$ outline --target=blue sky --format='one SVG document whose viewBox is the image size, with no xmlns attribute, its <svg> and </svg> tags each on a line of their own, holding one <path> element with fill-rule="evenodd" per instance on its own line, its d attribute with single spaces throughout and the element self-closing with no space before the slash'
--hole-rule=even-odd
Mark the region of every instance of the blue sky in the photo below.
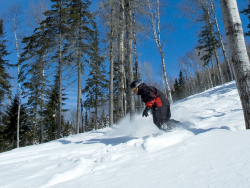
<svg viewBox="0 0 250 188">
<path fill-rule="evenodd" d="M 167 43 L 165 46 L 165 59 L 167 72 L 170 76 L 174 77 L 178 77 L 179 72 L 179 68 L 177 66 L 178 58 L 184 56 L 186 52 L 190 51 L 197 43 L 197 35 L 196 33 L 198 26 L 187 29 L 186 27 L 188 24 L 188 20 L 184 18 L 178 16 L 180 13 L 176 6 L 182 0 L 170 0 L 171 4 L 171 8 L 167 9 L 167 14 L 164 18 L 163 16 L 161 22 L 170 22 L 175 24 L 176 30 L 172 33 L 170 37 L 171 43 Z M 138 41 L 138 52 L 140 55 L 138 58 L 139 62 L 143 63 L 145 61 L 151 63 L 156 77 L 159 73 L 161 65 L 161 59 L 155 43 L 153 40 L 146 40 L 147 41 L 143 42 Z M 10 5 L 15 4 L 20 4 L 24 10 L 28 9 L 29 2 L 33 1 L 38 2 L 38 0 L 0 0 L 0 16 Z M 217 7 L 217 17 L 219 21 L 220 27 L 221 32 L 224 33 L 224 29 L 222 21 L 221 11 L 219 7 Z M 247 0 L 237 0 L 239 11 L 247 7 Z M 248 23 L 247 17 L 241 14 L 240 15 L 242 20 L 244 33 L 247 32 L 246 27 Z M 8 58 L 12 63 L 16 63 L 16 54 L 14 51 Z M 91 8 L 94 12 L 97 9 L 98 0 L 93 0 Z M 215 2 L 219 3 L 219 0 L 215 0 Z M 70 98 L 74 98 L 72 95 Z"/>
</svg>

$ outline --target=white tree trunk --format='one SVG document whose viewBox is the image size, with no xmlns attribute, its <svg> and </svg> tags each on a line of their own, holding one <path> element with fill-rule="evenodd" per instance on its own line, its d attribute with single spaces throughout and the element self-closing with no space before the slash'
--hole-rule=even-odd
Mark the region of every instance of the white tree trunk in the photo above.
<svg viewBox="0 0 250 188">
<path fill-rule="evenodd" d="M 126 29 L 126 44 L 127 49 L 126 58 L 126 62 L 128 70 L 128 76 L 127 80 L 128 80 L 127 86 L 128 86 L 132 83 L 134 77 L 133 76 L 133 71 L 132 52 L 132 39 L 133 41 L 132 32 L 132 26 L 131 9 L 131 5 L 130 0 L 125 0 L 125 11 Z M 134 119 L 135 114 L 134 101 L 134 97 L 131 89 L 128 87 L 128 94 L 127 98 L 129 106 L 130 120 L 133 121 Z"/>
<path fill-rule="evenodd" d="M 127 96 L 126 92 L 123 93 L 124 103 L 124 116 L 126 116 L 127 110 Z M 126 83 L 126 77 L 125 70 L 123 76 L 124 83 L 124 87 L 125 89 L 127 84 Z"/>
<path fill-rule="evenodd" d="M 219 56 L 216 45 L 215 44 L 213 45 L 214 49 L 214 53 L 216 60 L 217 66 L 219 73 L 220 84 L 223 84 L 224 82 L 224 80 L 220 64 L 219 60 Z M 213 39 L 214 38 L 215 40 L 215 37 L 213 29 L 213 25 L 211 21 L 211 19 L 208 8 L 203 7 L 206 9 L 207 20 L 206 20 L 208 27 L 209 25 L 211 35 Z"/>
<path fill-rule="evenodd" d="M 208 69 L 210 69 L 208 65 L 207 68 L 207 69 L 209 81 L 210 88 L 214 87 L 213 86 L 213 82 L 211 76 L 210 70 Z"/>
<path fill-rule="evenodd" d="M 223 43 L 219 28 L 218 21 L 217 23 L 217 18 L 215 12 L 212 0 L 208 0 L 210 1 L 211 10 L 213 14 L 215 23 L 219 38 L 221 44 L 224 57 L 226 64 L 228 76 L 230 81 L 232 81 L 233 80 L 232 73 L 230 66 L 229 61 L 227 57 L 227 56 L 224 43 Z"/>
<path fill-rule="evenodd" d="M 161 36 L 160 19 L 159 4 L 159 0 L 157 0 L 157 10 L 153 10 L 153 9 L 149 1 L 150 0 L 147 0 L 149 9 L 150 9 L 150 14 L 149 18 L 148 18 L 151 24 L 153 32 L 154 39 L 157 45 L 159 53 L 160 53 L 162 62 L 164 77 L 165 82 L 166 86 L 166 92 L 168 99 L 171 105 L 173 102 L 171 92 L 167 77 L 166 72 L 165 63 L 164 54 L 161 43 Z M 154 11 L 156 13 L 154 14 Z"/>
<path fill-rule="evenodd" d="M 242 106 L 245 120 L 246 129 L 250 129 L 250 64 L 246 48 L 242 27 L 242 25 L 239 14 L 236 0 L 220 0 L 222 12 L 223 20 L 226 36 L 226 38 L 229 50 L 230 57 L 232 64 L 232 68 L 234 72 L 235 79 L 241 101 Z"/>
<path fill-rule="evenodd" d="M 119 30 L 120 28 L 119 37 L 119 51 L 118 70 L 118 101 L 117 118 L 118 123 L 124 116 L 123 104 L 124 86 L 124 26 L 123 28 L 124 22 L 124 0 L 120 0 L 120 21 Z"/>
<path fill-rule="evenodd" d="M 20 86 L 19 73 L 19 52 L 17 38 L 17 32 L 16 34 L 17 30 L 16 32 L 17 27 L 15 18 L 13 18 L 14 29 L 15 43 L 15 47 L 17 55 L 17 61 L 18 77 L 18 109 L 17 124 L 17 148 L 19 148 L 19 134 L 20 118 L 20 113 L 21 97 L 21 90 Z"/>
<path fill-rule="evenodd" d="M 62 107 L 62 35 L 60 30 L 59 36 L 60 34 L 59 39 L 59 60 L 58 67 L 59 71 L 58 69 L 59 81 L 59 96 L 58 113 L 58 117 L 57 134 L 57 138 L 61 138 L 61 123 Z"/>
<path fill-rule="evenodd" d="M 109 88 L 109 125 L 110 127 L 113 126 L 113 76 L 113 67 L 114 61 L 113 63 L 114 56 L 113 58 L 114 42 L 114 37 L 113 20 L 114 8 L 111 4 L 111 15 L 110 32 L 110 71 Z"/>
<path fill-rule="evenodd" d="M 79 28 L 78 35 L 80 35 L 76 38 L 78 38 L 77 44 L 78 42 L 77 54 L 78 52 L 77 56 L 78 55 L 77 61 L 78 65 L 78 86 L 77 103 L 77 127 L 76 134 L 79 134 L 80 126 L 80 115 L 81 117 L 80 113 L 81 97 L 82 93 L 81 92 L 81 71 L 82 73 L 81 64 L 80 44 L 81 36 L 80 38 L 81 34 L 81 26 L 82 22 L 81 21 L 82 17 L 81 8 L 82 4 L 81 6 L 81 1 L 79 1 L 80 4 L 79 9 L 80 15 L 79 24 Z"/>
<path fill-rule="evenodd" d="M 42 65 L 42 91 L 41 106 L 41 114 L 40 129 L 40 143 L 43 143 L 43 122 L 44 124 L 43 117 L 43 112 L 44 102 L 44 98 L 45 88 L 44 90 L 45 84 L 45 55 L 43 56 Z"/>
<path fill-rule="evenodd" d="M 80 113 L 81 97 L 81 61 L 79 56 L 80 56 L 79 52 L 80 53 L 78 50 L 78 87 L 77 102 L 77 127 L 76 134 L 79 134 L 80 124 Z M 79 49 L 79 46 L 78 47 Z"/>
<path fill-rule="evenodd" d="M 132 14 L 133 16 L 133 36 L 134 52 L 135 68 L 135 79 L 138 80 L 139 80 L 139 68 L 138 64 L 137 49 L 136 33 L 135 31 L 136 23 L 135 16 L 135 12 L 134 9 Z M 138 95 L 136 98 L 137 98 L 136 106 L 135 108 L 138 113 L 140 110 L 141 103 L 141 99 Z"/>
</svg>

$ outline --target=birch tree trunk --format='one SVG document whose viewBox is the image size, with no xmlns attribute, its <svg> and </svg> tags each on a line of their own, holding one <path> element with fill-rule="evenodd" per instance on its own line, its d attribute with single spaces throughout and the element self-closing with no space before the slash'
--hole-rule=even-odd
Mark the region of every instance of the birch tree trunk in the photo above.
<svg viewBox="0 0 250 188">
<path fill-rule="evenodd" d="M 19 74 L 20 70 L 19 59 L 20 61 L 19 54 L 18 39 L 17 34 L 17 30 L 20 25 L 20 14 L 22 13 L 21 8 L 21 6 L 17 5 L 12 5 L 9 9 L 6 14 L 3 15 L 4 20 L 8 23 L 11 28 L 12 32 L 13 30 L 14 36 L 15 48 L 17 56 L 17 63 L 18 79 L 18 105 L 17 124 L 17 134 L 16 136 L 17 140 L 16 147 L 19 148 L 19 134 L 20 118 L 20 114 L 21 96 L 21 92 Z"/>
<path fill-rule="evenodd" d="M 134 51 L 135 66 L 135 72 L 136 72 L 135 76 L 136 78 L 134 79 L 138 80 L 138 61 L 137 54 L 136 37 L 135 26 L 136 28 L 135 14 L 134 9 L 132 14 L 133 18 L 132 22 L 133 26 L 133 37 Z"/>
<path fill-rule="evenodd" d="M 138 62 L 137 49 L 136 34 L 135 29 L 136 25 L 135 16 L 135 12 L 134 9 L 132 14 L 133 18 L 133 22 L 132 20 L 133 28 L 133 37 L 134 51 L 135 67 L 135 80 L 139 80 L 139 69 Z M 136 95 L 137 101 L 136 111 L 139 112 L 141 104 L 140 105 L 141 101 L 141 99 L 138 95 L 137 97 Z"/>
<path fill-rule="evenodd" d="M 124 26 L 123 28 L 124 22 L 124 0 L 120 0 L 120 21 L 119 30 L 120 28 L 119 37 L 119 51 L 118 70 L 118 104 L 117 115 L 117 119 L 118 123 L 124 116 L 123 103 L 124 96 L 123 98 L 124 92 Z"/>
<path fill-rule="evenodd" d="M 123 93 L 124 103 L 124 117 L 126 115 L 127 111 L 127 93 L 125 92 Z M 126 91 L 126 84 L 127 86 L 126 82 L 126 79 L 125 70 L 123 76 L 124 84 L 124 88 Z"/>
<path fill-rule="evenodd" d="M 86 132 L 85 131 L 84 120 L 84 116 L 83 105 L 82 98 L 80 99 L 81 107 L 81 120 L 82 124 L 81 122 L 82 128 L 82 133 Z"/>
<path fill-rule="evenodd" d="M 213 86 L 213 82 L 211 77 L 211 73 L 209 69 L 210 69 L 208 65 L 207 67 L 208 76 L 209 80 L 210 88 L 214 87 Z"/>
<path fill-rule="evenodd" d="M 38 25 L 46 18 L 43 12 L 47 11 L 47 4 L 45 0 L 40 0 L 38 4 L 35 4 L 35 2 L 31 2 L 29 5 L 30 9 L 28 21 L 28 25 L 29 25 L 34 29 L 40 26 Z M 43 143 L 43 115 L 44 101 L 45 83 L 45 56 L 47 55 L 43 55 L 42 58 L 42 80 L 41 102 L 40 104 L 41 114 L 39 120 L 40 118 L 40 129 L 39 142 L 42 143 Z M 45 27 L 45 24 L 43 24 L 43 28 Z M 42 28 L 42 32 L 44 32 L 44 28 L 43 30 Z"/>
<path fill-rule="evenodd" d="M 226 36 L 226 38 L 229 50 L 230 57 L 235 78 L 237 87 L 241 101 L 245 122 L 246 129 L 250 129 L 250 64 L 246 48 L 242 27 L 242 25 L 239 14 L 236 0 L 220 0 L 222 12 L 223 20 Z"/>
<path fill-rule="evenodd" d="M 61 31 L 60 29 L 59 38 L 59 62 L 58 67 L 59 83 L 59 96 L 58 113 L 58 119 L 57 134 L 57 138 L 61 138 L 61 119 L 62 103 L 62 36 Z"/>
<path fill-rule="evenodd" d="M 217 18 L 215 12 L 212 0 L 208 0 L 210 1 L 211 10 L 213 14 L 215 22 L 216 27 L 218 34 L 219 39 L 222 47 L 223 54 L 226 64 L 228 76 L 229 80 L 231 81 L 233 80 L 232 73 L 230 66 L 229 61 L 227 57 L 227 56 L 224 43 L 223 43 L 219 28 L 218 21 L 217 23 Z"/>
<path fill-rule="evenodd" d="M 78 45 L 78 88 L 77 101 L 77 127 L 76 134 L 79 134 L 80 122 L 80 107 L 81 103 L 80 105 L 81 101 L 81 61 L 80 63 L 81 59 L 80 61 L 81 58 L 79 56 L 80 56 L 79 47 Z"/>
<path fill-rule="evenodd" d="M 159 53 L 160 53 L 162 62 L 164 77 L 165 82 L 166 86 L 166 92 L 168 99 L 171 105 L 173 103 L 170 86 L 169 85 L 166 73 L 165 63 L 164 54 L 162 47 L 161 40 L 161 36 L 160 19 L 159 4 L 159 0 L 157 0 L 157 5 L 156 16 L 155 18 L 153 13 L 154 11 L 149 1 L 150 0 L 147 0 L 149 9 L 150 9 L 150 13 L 149 20 L 151 24 L 153 32 L 154 39 L 157 45 Z"/>
<path fill-rule="evenodd" d="M 113 75 L 114 57 L 113 58 L 114 44 L 114 29 L 113 22 L 114 8 L 112 4 L 111 6 L 111 13 L 110 30 L 110 72 L 109 89 L 109 125 L 110 127 L 113 126 L 113 77 L 114 77 Z"/>
<path fill-rule="evenodd" d="M 82 20 L 81 11 L 82 11 L 81 8 L 81 1 L 78 2 L 80 3 L 79 10 L 80 14 L 79 27 L 78 35 L 80 35 L 80 36 L 76 37 L 78 38 L 77 41 L 78 44 L 77 49 L 77 53 L 78 57 L 77 59 L 78 75 L 78 86 L 77 103 L 77 120 L 76 124 L 77 122 L 76 134 L 79 134 L 80 124 L 80 113 L 81 97 L 81 71 L 82 73 L 81 66 L 81 58 L 80 51 L 81 30 L 81 18 Z"/>
<path fill-rule="evenodd" d="M 126 62 L 128 70 L 128 79 L 127 77 L 128 83 L 127 82 L 128 86 L 133 81 L 133 71 L 132 52 L 132 39 L 133 41 L 132 32 L 132 24 L 131 11 L 131 7 L 130 0 L 125 0 L 125 11 L 126 29 L 126 44 L 127 49 L 126 58 Z M 128 94 L 127 98 L 129 106 L 130 120 L 133 121 L 134 119 L 135 114 L 134 103 L 134 97 L 131 89 L 128 87 Z"/>
<path fill-rule="evenodd" d="M 14 26 L 15 43 L 15 47 L 17 55 L 17 61 L 18 77 L 18 109 L 17 124 L 17 148 L 19 148 L 19 134 L 20 118 L 20 109 L 21 101 L 20 97 L 21 93 L 20 83 L 19 74 L 19 52 L 17 40 L 17 35 L 16 31 L 17 27 L 16 25 L 15 18 L 13 18 Z"/>
<path fill-rule="evenodd" d="M 216 58 L 217 67 L 219 71 L 219 78 L 220 84 L 223 84 L 224 82 L 224 80 L 221 68 L 219 61 L 219 55 L 217 49 L 216 44 L 213 44 L 215 58 Z M 211 19 L 208 8 L 204 8 L 206 7 L 203 8 L 206 10 L 207 19 L 206 21 L 209 26 L 210 30 L 210 33 L 213 39 L 215 39 L 215 37 L 213 29 L 213 25 L 211 21 Z"/>
<path fill-rule="evenodd" d="M 41 114 L 40 129 L 40 140 L 39 138 L 40 143 L 43 143 L 43 122 L 44 124 L 43 119 L 43 114 L 44 100 L 45 84 L 45 55 L 43 56 L 42 65 L 42 91 L 41 106 Z"/>
<path fill-rule="evenodd" d="M 96 91 L 95 96 L 95 117 L 94 121 L 95 125 L 93 126 L 95 126 L 95 130 L 99 129 L 98 128 L 97 121 L 97 109 L 98 111 L 97 102 L 97 95 L 98 95 Z"/>
</svg>

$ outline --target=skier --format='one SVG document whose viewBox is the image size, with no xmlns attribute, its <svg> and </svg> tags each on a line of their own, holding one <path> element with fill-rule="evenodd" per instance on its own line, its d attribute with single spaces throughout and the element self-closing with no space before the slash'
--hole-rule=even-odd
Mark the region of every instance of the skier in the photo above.
<svg viewBox="0 0 250 188">
<path fill-rule="evenodd" d="M 170 130 L 174 128 L 174 124 L 172 123 L 179 123 L 178 121 L 170 119 L 171 115 L 170 109 L 170 105 L 168 100 L 163 93 L 154 87 L 152 86 L 148 86 L 144 83 L 140 83 L 139 81 L 135 80 L 130 84 L 130 87 L 135 94 L 140 95 L 142 100 L 145 104 L 145 108 L 142 114 L 143 117 L 147 117 L 148 115 L 150 108 L 153 116 L 153 121 L 156 126 L 161 130 Z"/>
</svg>

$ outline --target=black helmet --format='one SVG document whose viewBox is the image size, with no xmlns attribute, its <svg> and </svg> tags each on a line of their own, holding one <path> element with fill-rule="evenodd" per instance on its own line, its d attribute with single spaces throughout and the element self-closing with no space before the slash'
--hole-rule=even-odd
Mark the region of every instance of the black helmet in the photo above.
<svg viewBox="0 0 250 188">
<path fill-rule="evenodd" d="M 132 89 L 138 87 L 140 83 L 139 82 L 138 80 L 134 80 L 130 85 L 130 89 Z"/>
</svg>

